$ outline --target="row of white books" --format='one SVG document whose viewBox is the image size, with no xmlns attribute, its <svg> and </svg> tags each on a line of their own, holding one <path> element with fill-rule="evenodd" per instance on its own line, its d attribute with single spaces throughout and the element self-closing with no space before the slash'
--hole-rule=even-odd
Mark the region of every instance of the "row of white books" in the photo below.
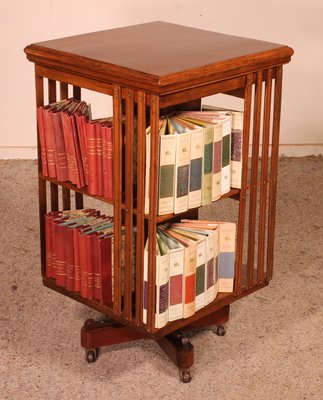
<svg viewBox="0 0 323 400">
<path fill-rule="evenodd" d="M 187 111 L 160 118 L 159 129 L 159 177 L 158 200 L 158 215 L 162 215 L 185 212 L 189 209 L 206 205 L 211 203 L 230 191 L 230 188 L 241 188 L 242 154 L 243 112 L 222 110 L 207 111 Z M 149 213 L 149 186 L 150 164 L 150 127 L 148 127 L 146 145 L 146 173 L 145 214 Z"/>
<path fill-rule="evenodd" d="M 159 225 L 157 230 L 156 251 L 156 303 L 155 328 L 163 328 L 168 322 L 192 316 L 196 312 L 213 301 L 219 292 L 233 292 L 236 228 L 236 223 L 227 222 L 188 220 L 183 220 L 179 223 Z M 143 322 L 147 324 L 148 294 L 148 240 L 147 240 L 144 253 L 144 293 Z"/>
</svg>

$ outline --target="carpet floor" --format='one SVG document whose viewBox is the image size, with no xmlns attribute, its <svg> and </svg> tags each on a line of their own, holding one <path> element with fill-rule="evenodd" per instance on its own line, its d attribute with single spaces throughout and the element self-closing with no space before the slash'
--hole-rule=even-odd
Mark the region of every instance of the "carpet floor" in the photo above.
<svg viewBox="0 0 323 400">
<path fill-rule="evenodd" d="M 303 158 L 280 158 L 279 171 L 274 268 L 274 277 L 269 286 L 232 304 L 230 319 L 227 325 L 227 334 L 223 337 L 216 336 L 209 328 L 190 334 L 195 351 L 195 362 L 191 370 L 192 380 L 190 384 L 180 383 L 177 369 L 153 341 L 138 341 L 103 349 L 97 362 L 89 365 L 85 362 L 83 350 L 80 346 L 80 329 L 86 318 L 100 318 L 99 314 L 87 307 L 42 286 L 40 275 L 38 222 L 37 167 L 34 161 L 0 161 L 0 271 L 0 399 L 29 400 L 128 399 L 203 399 L 242 400 L 246 399 L 269 400 L 277 399 L 318 400 L 323 398 L 322 383 L 322 305 L 323 295 L 321 274 L 323 261 L 323 157 L 307 157 Z M 202 217 L 227 216 L 236 211 L 236 202 L 229 200 L 201 210 Z"/>
</svg>

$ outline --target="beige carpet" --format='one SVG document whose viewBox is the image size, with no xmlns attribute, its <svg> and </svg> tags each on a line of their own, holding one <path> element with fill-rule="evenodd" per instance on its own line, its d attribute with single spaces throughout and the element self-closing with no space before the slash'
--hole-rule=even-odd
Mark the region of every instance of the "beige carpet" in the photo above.
<svg viewBox="0 0 323 400">
<path fill-rule="evenodd" d="M 268 287 L 233 304 L 225 338 L 218 337 L 210 330 L 204 330 L 191 337 L 196 351 L 191 384 L 181 384 L 177 370 L 153 341 L 140 341 L 103 350 L 96 364 L 86 365 L 84 358 L 84 352 L 80 346 L 80 329 L 85 318 L 99 316 L 86 307 L 43 287 L 40 280 L 36 164 L 32 161 L 0 161 L 0 206 L 1 218 L 0 241 L 0 267 L 1 271 L 0 292 L 0 344 L 0 399 L 74 400 L 79 399 L 219 399 L 223 400 L 268 399 L 318 400 L 323 398 L 322 385 L 322 289 L 321 272 L 323 261 L 323 217 L 322 213 L 323 183 L 323 158 L 308 157 L 297 159 L 280 158 L 277 224 L 274 269 L 274 279 Z M 203 213 L 213 213 L 210 209 Z"/>
</svg>

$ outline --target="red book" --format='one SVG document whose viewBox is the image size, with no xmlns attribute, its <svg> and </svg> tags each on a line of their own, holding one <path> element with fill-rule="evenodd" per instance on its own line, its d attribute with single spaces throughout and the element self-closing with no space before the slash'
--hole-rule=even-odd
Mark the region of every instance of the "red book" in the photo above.
<svg viewBox="0 0 323 400">
<path fill-rule="evenodd" d="M 47 278 L 54 277 L 53 274 L 52 266 L 53 256 L 52 241 L 51 224 L 51 220 L 52 216 L 50 214 L 46 214 L 45 217 L 45 238 L 46 258 L 46 276 Z"/>
<path fill-rule="evenodd" d="M 55 229 L 54 233 L 55 241 L 55 254 L 56 276 L 56 284 L 59 286 L 66 287 L 67 270 L 66 265 L 66 257 L 65 234 L 65 226 L 59 226 L 59 222 L 54 225 Z"/>
<path fill-rule="evenodd" d="M 88 122 L 85 126 L 86 126 L 86 147 L 87 151 L 88 173 L 88 189 L 89 193 L 93 195 L 97 195 L 98 193 L 97 181 L 96 177 L 97 173 L 96 152 L 96 134 L 95 123 Z"/>
<path fill-rule="evenodd" d="M 99 300 L 101 303 L 108 304 L 112 304 L 112 240 L 112 236 L 106 237 L 96 237 L 94 243 L 95 244 L 94 249 L 98 259 L 95 265 L 95 299 Z"/>
<path fill-rule="evenodd" d="M 80 188 L 85 186 L 85 181 L 83 168 L 81 152 L 80 147 L 80 143 L 74 115 L 72 115 L 68 118 L 70 118 L 70 123 L 72 134 L 74 151 L 75 155 L 76 165 L 76 186 Z"/>
<path fill-rule="evenodd" d="M 67 158 L 67 154 L 65 145 L 65 141 L 63 128 L 61 116 L 63 114 L 60 112 L 51 112 L 52 119 L 52 123 L 55 142 L 56 160 L 56 167 L 57 179 L 61 181 L 68 181 L 69 179 L 68 163 Z"/>
<path fill-rule="evenodd" d="M 103 152 L 102 127 L 100 123 L 96 123 L 95 125 L 96 137 L 96 170 L 97 188 L 98 192 L 97 195 L 103 196 L 104 192 L 103 173 Z"/>
<path fill-rule="evenodd" d="M 49 106 L 47 106 L 42 108 L 43 121 L 44 127 L 45 138 L 46 148 L 47 159 L 48 175 L 49 177 L 56 178 L 57 177 L 56 172 L 56 159 L 55 142 L 52 121 L 52 116 L 51 118 L 52 111 Z"/>
<path fill-rule="evenodd" d="M 42 171 L 43 175 L 48 176 L 47 155 L 46 149 L 45 132 L 44 124 L 43 119 L 43 107 L 38 107 L 37 110 L 37 121 L 39 137 L 40 146 L 40 150 L 42 166 Z"/>
<path fill-rule="evenodd" d="M 81 229 L 79 232 L 78 230 L 79 240 L 80 267 L 81 283 L 80 292 L 83 298 L 88 298 L 88 273 L 87 260 L 88 262 L 86 247 L 86 236 L 83 235 Z"/>
<path fill-rule="evenodd" d="M 74 246 L 73 229 L 68 227 L 65 227 L 65 235 L 66 257 L 66 288 L 71 291 L 75 291 L 75 267 Z"/>
<path fill-rule="evenodd" d="M 75 183 L 76 179 L 75 171 L 76 167 L 76 160 L 75 155 L 73 150 L 74 144 L 73 146 L 73 141 L 71 133 L 70 125 L 69 116 L 66 112 L 62 112 L 61 117 L 63 129 L 65 144 L 67 156 L 68 166 L 68 171 L 69 181 L 73 183 Z"/>
<path fill-rule="evenodd" d="M 86 135 L 85 128 L 87 121 L 87 116 L 83 115 L 79 115 L 75 114 L 75 118 L 78 135 L 80 146 L 81 157 L 83 168 L 83 169 L 85 184 L 88 185 L 88 167 L 87 158 L 86 139 Z"/>
<path fill-rule="evenodd" d="M 104 125 L 102 127 L 103 149 L 103 170 L 104 192 L 103 194 L 106 199 L 113 201 L 113 141 L 112 126 Z"/>
<path fill-rule="evenodd" d="M 74 255 L 74 264 L 75 268 L 74 272 L 75 280 L 75 285 L 74 289 L 77 293 L 81 291 L 81 274 L 80 259 L 80 255 L 79 234 L 79 229 L 74 229 L 72 230 L 73 234 Z"/>
</svg>

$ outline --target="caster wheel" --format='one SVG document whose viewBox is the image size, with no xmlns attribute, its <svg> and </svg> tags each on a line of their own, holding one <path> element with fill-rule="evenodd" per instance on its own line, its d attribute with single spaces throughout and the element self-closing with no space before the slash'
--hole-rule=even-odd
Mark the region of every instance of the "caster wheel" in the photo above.
<svg viewBox="0 0 323 400">
<path fill-rule="evenodd" d="M 85 355 L 86 361 L 89 363 L 93 363 L 97 360 L 98 356 L 98 349 L 89 349 L 91 350 L 86 350 Z"/>
<path fill-rule="evenodd" d="M 220 336 L 224 336 L 226 333 L 224 326 L 220 325 L 218 326 L 217 326 L 215 331 L 216 335 Z"/>
<path fill-rule="evenodd" d="M 189 383 L 191 381 L 191 377 L 190 372 L 189 370 L 179 370 L 180 376 L 181 381 L 184 383 Z"/>
</svg>

